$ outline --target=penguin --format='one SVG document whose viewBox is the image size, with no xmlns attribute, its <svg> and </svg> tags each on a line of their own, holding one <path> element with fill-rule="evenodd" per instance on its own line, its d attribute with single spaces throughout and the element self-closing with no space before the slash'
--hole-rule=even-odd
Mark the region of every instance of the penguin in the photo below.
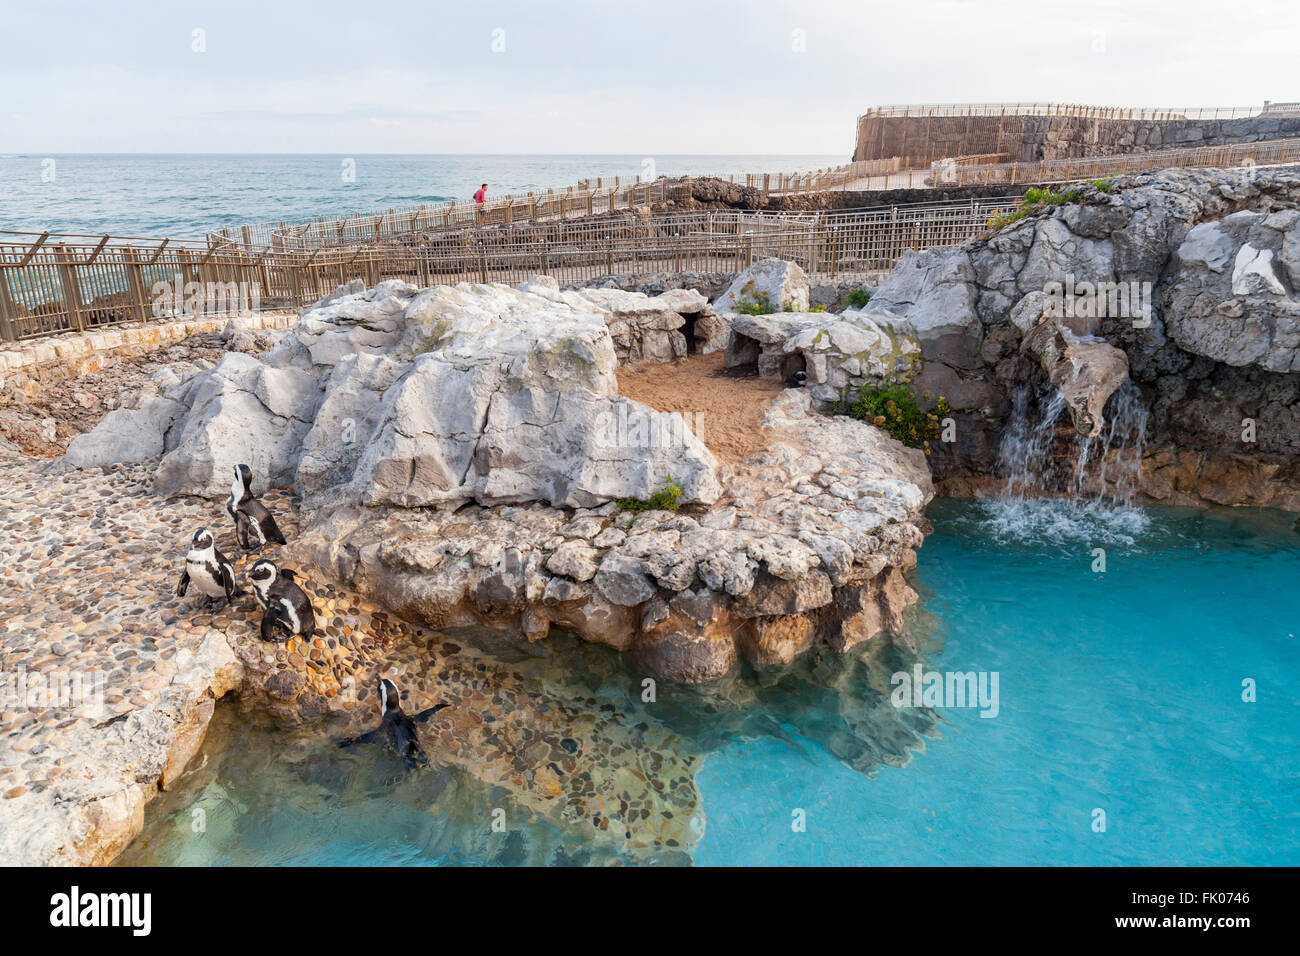
<svg viewBox="0 0 1300 956">
<path fill-rule="evenodd" d="M 382 720 L 381 726 L 359 737 L 343 741 L 338 746 L 347 747 L 361 743 L 376 743 L 384 735 L 402 758 L 407 771 L 428 763 L 427 758 L 420 746 L 414 724 L 427 722 L 435 713 L 451 705 L 444 702 L 420 712 L 413 717 L 407 716 L 401 707 L 401 693 L 392 681 L 382 677 L 376 677 Z"/>
<path fill-rule="evenodd" d="M 248 573 L 254 596 L 264 612 L 260 632 L 262 640 L 280 642 L 296 636 L 311 637 L 316 631 L 314 609 L 307 595 L 295 581 L 296 573 L 290 569 L 279 569 L 271 560 L 257 560 Z"/>
<path fill-rule="evenodd" d="M 251 470 L 247 464 L 234 465 L 234 479 L 226 508 L 235 523 L 237 541 L 244 551 L 251 551 L 250 540 L 255 540 L 259 550 L 269 542 L 285 545 L 286 541 L 271 512 L 251 494 Z"/>
<path fill-rule="evenodd" d="M 806 372 L 802 370 L 796 370 L 788 378 L 787 382 L 792 387 L 803 387 L 806 383 Z"/>
<path fill-rule="evenodd" d="M 233 599 L 244 593 L 237 584 L 233 565 L 216 546 L 214 536 L 206 529 L 200 529 L 192 536 L 190 549 L 186 557 L 185 567 L 175 591 L 177 597 L 183 597 L 192 582 L 203 597 L 202 607 L 211 606 L 217 598 L 224 596 L 228 605 L 233 604 Z"/>
</svg>

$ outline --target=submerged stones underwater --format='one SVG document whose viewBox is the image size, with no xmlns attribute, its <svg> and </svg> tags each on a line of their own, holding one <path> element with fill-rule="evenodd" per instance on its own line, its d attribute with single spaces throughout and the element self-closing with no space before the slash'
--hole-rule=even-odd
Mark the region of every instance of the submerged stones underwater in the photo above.
<svg viewBox="0 0 1300 956">
<path fill-rule="evenodd" d="M 811 655 L 773 686 L 737 674 L 701 689 L 659 681 L 649 702 L 645 671 L 611 650 L 562 635 L 530 646 L 493 630 L 438 631 L 410 623 L 304 570 L 321 631 L 314 640 L 267 644 L 258 639 L 254 601 L 247 593 L 230 611 L 199 612 L 173 592 L 177 561 L 194 526 L 211 518 L 209 503 L 191 498 L 164 500 L 151 492 L 148 465 L 117 466 L 45 476 L 34 461 L 5 464 L 0 531 L 26 541 L 4 571 L 5 670 L 100 672 L 107 694 L 78 708 L 7 708 L 0 716 L 7 746 L 0 758 L 0 816 L 5 858 L 108 862 L 137 836 L 156 780 L 166 793 L 147 810 L 152 843 L 158 817 L 177 805 L 215 813 L 204 793 L 204 767 L 246 759 L 278 766 L 270 781 L 297 774 L 298 785 L 267 790 L 300 796 L 304 786 L 326 800 L 320 782 L 353 767 L 415 795 L 445 779 L 459 780 L 453 793 L 474 794 L 487 827 L 494 808 L 551 834 L 557 850 L 628 862 L 686 862 L 702 831 L 695 775 L 704 748 L 737 733 L 780 731 L 787 722 L 860 767 L 904 759 L 932 718 L 893 711 L 881 670 L 864 663 L 891 646 L 866 644 L 855 655 Z M 377 725 L 373 673 L 394 679 L 412 713 L 441 700 L 451 704 L 423 729 L 425 749 L 438 769 L 405 775 L 382 747 L 337 752 L 336 741 Z M 291 543 L 276 558 L 291 567 L 299 515 L 286 495 L 264 495 Z M 791 682 L 842 715 L 805 721 Z M 214 524 L 219 541 L 242 575 L 256 558 L 236 550 L 231 528 Z M 203 724 L 169 724 L 190 711 L 228 727 L 203 742 Z M 214 699 L 238 690 L 240 704 Z M 40 828 L 22 827 L 23 819 L 44 821 Z M 346 792 L 380 800 L 365 788 Z M 256 818 L 258 800 L 243 803 Z"/>
<path fill-rule="evenodd" d="M 553 802 L 609 807 L 608 828 L 520 799 L 513 788 L 485 783 L 473 766 L 434 757 L 434 770 L 407 775 L 391 752 L 337 751 L 310 728 L 294 728 L 223 703 L 194 769 L 152 807 L 144 833 L 121 857 L 122 864 L 371 864 L 604 865 L 626 863 L 729 865 L 1007 865 L 1296 864 L 1300 802 L 1288 757 L 1300 746 L 1300 702 L 1286 690 L 1300 659 L 1294 622 L 1285 600 L 1269 601 L 1243 616 L 1223 597 L 1252 589 L 1293 596 L 1300 554 L 1292 516 L 1277 512 L 1150 508 L 1133 544 L 1109 543 L 1110 570 L 1095 574 L 1087 548 L 1101 519 L 1086 510 L 1072 514 L 1058 501 L 1027 502 L 1015 519 L 990 503 L 943 501 L 929 509 L 935 525 L 915 577 L 923 598 L 910 623 L 922 646 L 916 655 L 871 642 L 845 655 L 813 652 L 774 682 L 738 674 L 712 687 L 661 685 L 655 702 L 642 701 L 636 674 L 612 651 L 566 638 L 521 649 L 500 632 L 458 638 L 508 658 L 516 679 L 587 711 L 592 721 L 558 741 L 560 752 L 573 751 L 578 780 L 607 761 L 621 769 Z M 997 717 L 985 718 L 979 708 L 895 709 L 890 702 L 894 676 L 919 664 L 931 671 L 1001 674 Z M 610 838 L 625 819 L 663 805 L 665 774 L 675 774 L 686 798 L 664 812 L 660 843 L 648 851 Z M 643 727 L 633 767 L 617 725 Z M 1259 703 L 1242 701 L 1240 674 L 1258 681 Z M 650 782 L 650 803 L 630 803 L 642 772 Z M 1043 538 L 1041 509 L 1051 509 L 1054 538 Z M 1096 810 L 1106 813 L 1106 830 L 1093 829 Z"/>
</svg>

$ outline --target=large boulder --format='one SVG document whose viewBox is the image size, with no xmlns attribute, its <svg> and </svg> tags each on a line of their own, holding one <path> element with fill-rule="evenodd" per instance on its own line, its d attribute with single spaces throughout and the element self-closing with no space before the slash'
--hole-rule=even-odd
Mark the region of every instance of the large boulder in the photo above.
<svg viewBox="0 0 1300 956">
<path fill-rule="evenodd" d="M 114 463 L 139 461 L 163 455 L 166 448 L 166 438 L 173 424 L 188 412 L 188 408 L 180 402 L 157 396 L 137 409 L 121 408 L 110 411 L 93 431 L 74 437 L 62 459 L 65 464 L 79 468 L 96 467 Z"/>
<path fill-rule="evenodd" d="M 693 289 L 672 289 L 653 296 L 614 288 L 582 288 L 561 290 L 553 276 L 536 276 L 517 288 L 581 311 L 596 311 L 602 316 L 609 329 L 620 365 L 645 363 L 660 364 L 678 359 L 693 351 L 705 353 L 725 348 L 728 324 L 716 314 L 703 295 Z"/>
<path fill-rule="evenodd" d="M 886 312 L 906 318 L 914 330 L 927 360 L 941 361 L 955 368 L 976 368 L 982 365 L 979 354 L 983 329 L 976 311 L 978 288 L 969 256 L 962 250 L 907 252 L 884 283 L 873 293 L 870 304 L 872 312 Z"/>
<path fill-rule="evenodd" d="M 822 407 L 834 405 L 865 385 L 910 378 L 918 366 L 922 350 L 908 321 L 873 309 L 869 311 L 847 310 L 842 314 L 789 312 L 755 316 L 737 315 L 732 320 L 731 336 L 725 361 L 728 368 L 755 364 L 760 377 L 792 381 L 795 372 L 803 372 L 812 399 Z"/>
<path fill-rule="evenodd" d="M 719 493 L 715 460 L 678 414 L 659 412 L 618 395 L 610 315 L 637 316 L 666 333 L 684 319 L 670 308 L 708 307 L 697 293 L 677 294 L 658 304 L 639 294 L 576 295 L 541 286 L 541 294 L 497 285 L 440 286 L 422 290 L 395 280 L 363 292 L 341 289 L 304 314 L 279 345 L 260 358 L 228 352 L 219 364 L 166 394 L 183 408 L 158 405 L 100 426 L 77 451 L 86 456 L 134 428 L 127 453 L 145 458 L 165 451 L 155 483 L 161 494 L 226 495 L 233 464 L 251 465 L 256 493 L 270 486 L 294 484 L 309 504 L 340 497 L 368 505 L 418 506 L 542 502 L 557 506 L 590 507 L 618 498 L 647 498 L 672 479 L 686 502 L 711 503 Z"/>
<path fill-rule="evenodd" d="M 734 312 L 738 303 L 755 303 L 766 301 L 775 311 L 790 310 L 805 313 L 809 307 L 809 280 L 804 270 L 796 263 L 774 258 L 767 258 L 761 260 L 739 274 L 720 297 L 713 304 L 714 310 L 720 313 Z"/>
</svg>

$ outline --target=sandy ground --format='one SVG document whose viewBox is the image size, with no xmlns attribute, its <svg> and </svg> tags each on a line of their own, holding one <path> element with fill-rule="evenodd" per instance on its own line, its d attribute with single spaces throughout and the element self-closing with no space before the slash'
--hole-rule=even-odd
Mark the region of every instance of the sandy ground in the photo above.
<svg viewBox="0 0 1300 956">
<path fill-rule="evenodd" d="M 706 355 L 693 355 L 671 364 L 625 366 L 618 370 L 620 394 L 662 411 L 696 413 L 697 434 L 720 462 L 732 463 L 740 461 L 767 446 L 768 438 L 761 424 L 768 403 L 784 389 L 781 383 L 759 378 L 755 374 L 737 375 L 724 368 L 725 353 L 720 351 Z"/>
</svg>

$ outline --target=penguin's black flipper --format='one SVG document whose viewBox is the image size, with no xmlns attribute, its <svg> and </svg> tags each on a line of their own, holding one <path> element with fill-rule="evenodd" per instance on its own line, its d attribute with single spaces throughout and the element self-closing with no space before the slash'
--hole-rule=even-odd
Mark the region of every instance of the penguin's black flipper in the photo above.
<svg viewBox="0 0 1300 956">
<path fill-rule="evenodd" d="M 273 515 L 268 510 L 265 517 L 261 523 L 262 530 L 266 538 L 270 541 L 280 545 L 285 545 L 287 542 L 283 534 L 278 527 Z"/>
<path fill-rule="evenodd" d="M 426 722 L 439 711 L 450 706 L 450 703 L 442 702 L 432 707 L 422 711 L 415 715 L 412 720 L 416 722 L 422 723 Z"/>
<path fill-rule="evenodd" d="M 355 745 L 362 744 L 370 744 L 379 742 L 380 737 L 384 730 L 382 726 L 381 727 L 356 737 L 340 741 L 337 745 L 341 748 L 348 748 Z"/>
<path fill-rule="evenodd" d="M 233 605 L 234 598 L 240 596 L 244 593 L 235 580 L 235 574 L 232 566 L 228 564 L 221 565 L 222 582 L 228 604 Z"/>
<path fill-rule="evenodd" d="M 188 573 L 188 569 L 183 571 L 176 588 L 175 593 L 177 597 L 183 597 L 187 592 L 190 582 L 190 577 Z"/>
<path fill-rule="evenodd" d="M 234 518 L 237 544 L 240 548 L 246 552 L 250 550 L 249 541 L 248 518 L 241 510 L 232 512 Z"/>
<path fill-rule="evenodd" d="M 263 615 L 260 628 L 260 636 L 263 641 L 281 643 L 287 640 L 287 637 L 276 635 L 276 627 L 282 625 L 288 630 L 288 623 L 284 619 L 278 603 L 269 604 Z"/>
</svg>

